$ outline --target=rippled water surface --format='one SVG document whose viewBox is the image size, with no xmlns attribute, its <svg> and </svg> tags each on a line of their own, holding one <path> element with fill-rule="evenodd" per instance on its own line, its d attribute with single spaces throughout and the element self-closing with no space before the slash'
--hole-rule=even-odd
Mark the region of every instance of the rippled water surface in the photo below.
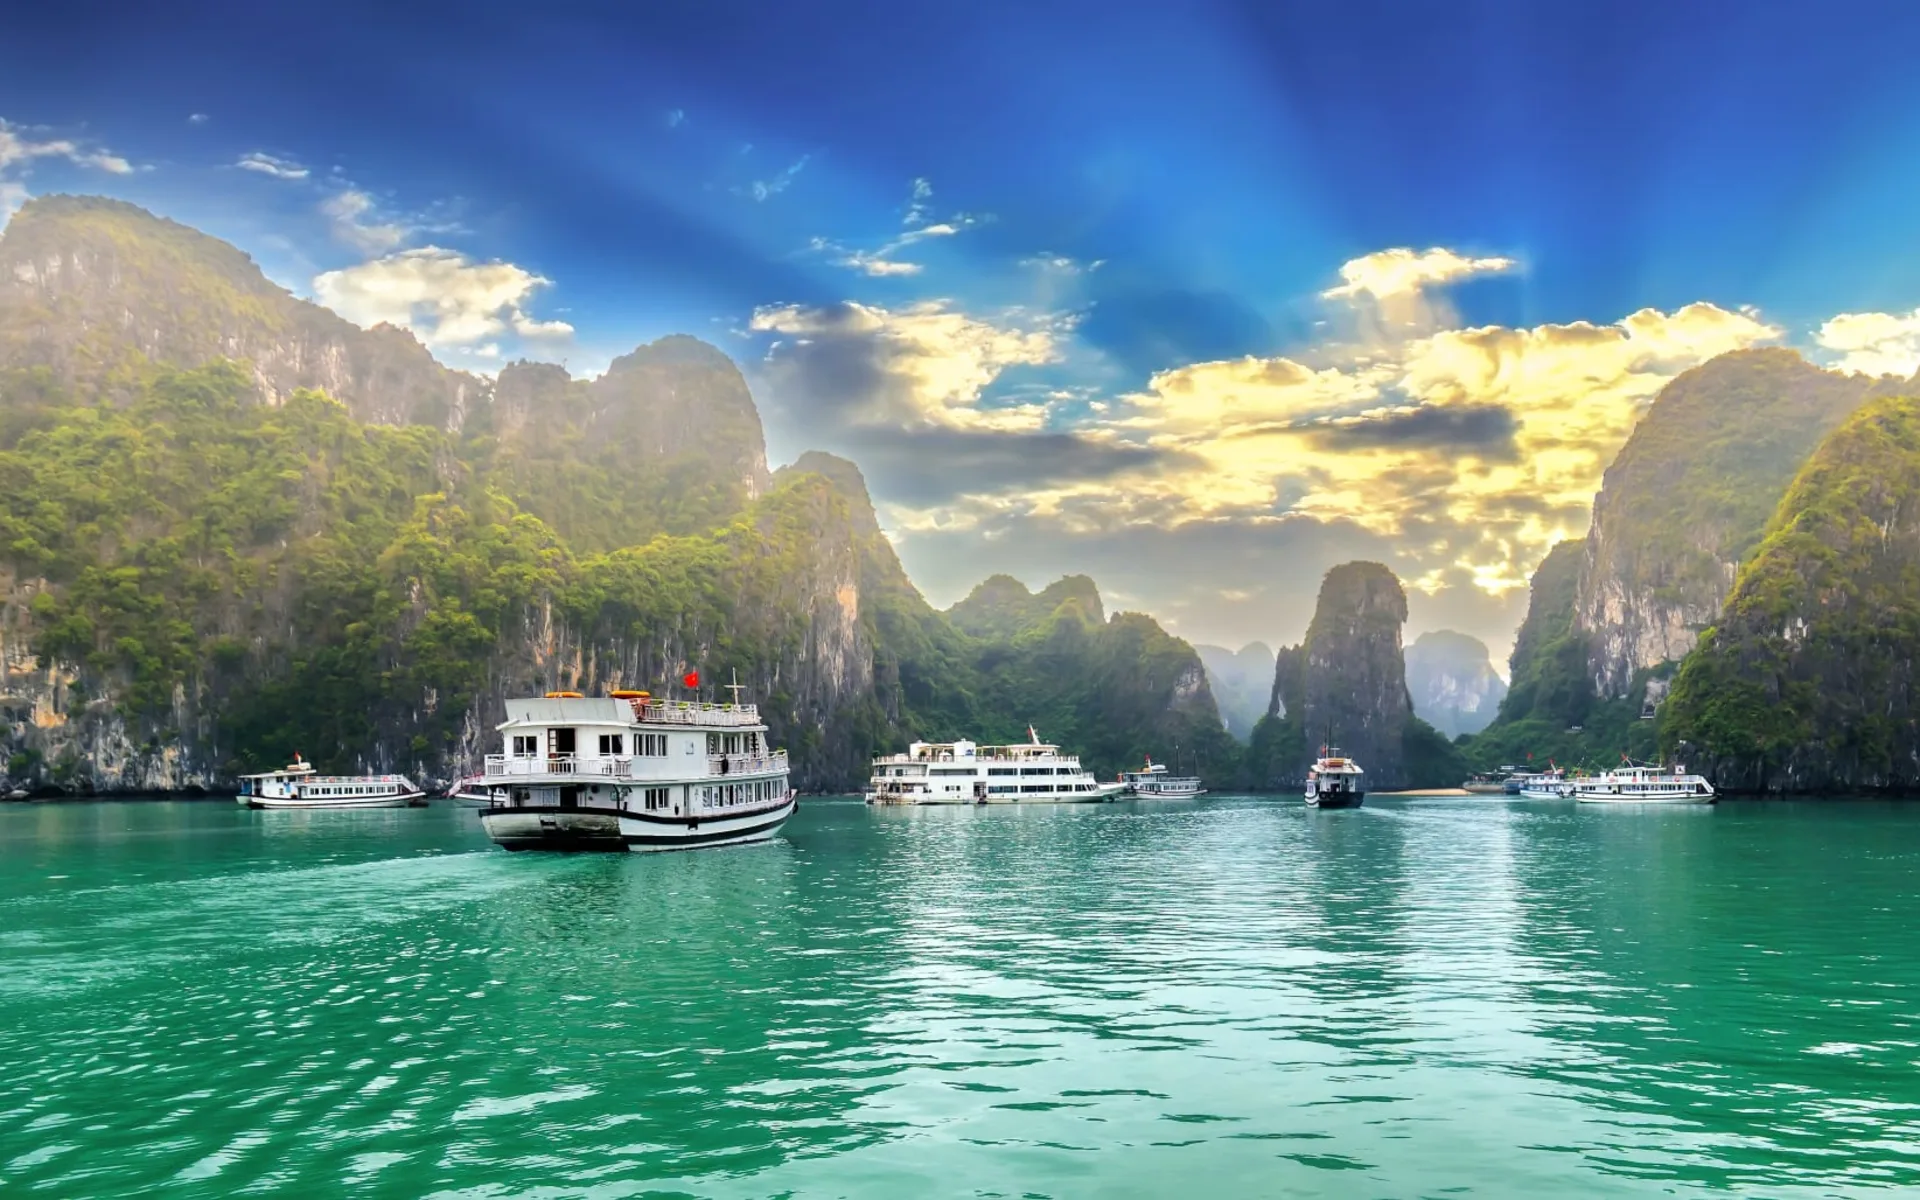
<svg viewBox="0 0 1920 1200">
<path fill-rule="evenodd" d="M 1294 801 L 1211 799 L 1138 805 L 928 810 L 810 801 L 772 846 L 645 856 L 559 857 L 494 851 L 464 808 L 326 813 L 249 812 L 227 803 L 146 802 L 0 808 L 0 1194 L 63 1196 L 162 1194 L 1037 1196 L 1843 1195 L 1920 1188 L 1919 809 L 1863 802 L 1638 812 L 1471 800 L 1376 800 L 1359 812 L 1309 812 Z"/>
</svg>

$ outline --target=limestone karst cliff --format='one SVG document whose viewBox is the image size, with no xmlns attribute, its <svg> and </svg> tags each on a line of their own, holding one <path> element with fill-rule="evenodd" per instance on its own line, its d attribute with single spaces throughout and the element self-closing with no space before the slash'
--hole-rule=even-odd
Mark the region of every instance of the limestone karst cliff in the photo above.
<svg viewBox="0 0 1920 1200">
<path fill-rule="evenodd" d="M 1313 617 L 1302 644 L 1279 652 L 1268 714 L 1256 729 L 1247 754 L 1249 781 L 1255 786 L 1289 786 L 1302 777 L 1321 744 L 1335 744 L 1361 762 L 1370 791 L 1457 783 L 1465 773 L 1463 763 L 1433 728 L 1414 715 L 1407 685 L 1401 634 L 1408 611 L 1404 589 L 1390 570 L 1379 563 L 1353 562 L 1332 568 L 1323 580 Z"/>
<path fill-rule="evenodd" d="M 1601 699 L 1627 698 L 1638 673 L 1683 658 L 1718 615 L 1742 559 L 1753 548 L 1781 495 L 1813 447 L 1877 388 L 1867 377 L 1821 370 L 1785 348 L 1727 353 L 1678 376 L 1660 392 L 1607 471 L 1596 500 L 1573 611 L 1575 627 L 1587 642 L 1587 670 L 1594 694 Z"/>
<path fill-rule="evenodd" d="M 1680 669 L 1663 717 L 1662 746 L 1731 790 L 1777 792 L 1920 791 L 1920 485 L 1920 400 L 1891 396 L 1868 403 L 1824 441 L 1797 475 L 1766 528 L 1765 539 L 1741 571 L 1723 612 Z"/>
<path fill-rule="evenodd" d="M 1476 638 L 1450 630 L 1427 631 L 1405 648 L 1406 677 L 1414 713 L 1448 738 L 1478 732 L 1492 721 L 1509 688 L 1492 666 L 1487 645 Z"/>
<path fill-rule="evenodd" d="M 1201 658 L 1226 728 L 1237 739 L 1245 741 L 1268 708 L 1276 667 L 1274 652 L 1264 643 L 1253 641 L 1236 652 L 1222 647 L 1196 644 L 1194 648 Z"/>
</svg>

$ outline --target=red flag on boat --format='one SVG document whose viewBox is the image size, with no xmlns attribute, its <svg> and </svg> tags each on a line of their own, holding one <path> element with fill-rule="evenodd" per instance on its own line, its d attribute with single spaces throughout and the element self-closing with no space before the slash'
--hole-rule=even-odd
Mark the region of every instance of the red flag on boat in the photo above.
<svg viewBox="0 0 1920 1200">
<path fill-rule="evenodd" d="M 692 671 L 683 676 L 683 684 L 689 688 L 697 688 L 699 685 L 699 676 L 697 671 Z"/>
</svg>

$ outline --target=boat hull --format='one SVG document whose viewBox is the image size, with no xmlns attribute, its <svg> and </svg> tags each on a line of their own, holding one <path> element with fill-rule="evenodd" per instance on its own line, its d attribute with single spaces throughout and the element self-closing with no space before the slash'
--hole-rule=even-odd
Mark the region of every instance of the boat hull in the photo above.
<svg viewBox="0 0 1920 1200">
<path fill-rule="evenodd" d="M 1308 807 L 1324 809 L 1356 809 L 1362 807 L 1365 793 L 1361 791 L 1317 794 L 1307 796 L 1306 803 Z"/>
<path fill-rule="evenodd" d="M 244 807 L 266 810 L 333 810 L 398 808 L 424 804 L 426 799 L 424 793 L 415 792 L 390 796 L 348 797 L 332 797 L 324 799 L 314 799 L 247 796 L 236 797 L 236 802 Z"/>
<path fill-rule="evenodd" d="M 1572 793 L 1553 790 L 1529 789 L 1523 789 L 1519 794 L 1522 799 L 1543 800 L 1557 800 L 1570 798 Z"/>
<path fill-rule="evenodd" d="M 1602 792 L 1576 792 L 1574 797 L 1579 803 L 1637 806 L 1711 805 L 1716 802 L 1717 796 L 1711 793 L 1677 793 L 1670 795 L 1615 794 Z"/>
<path fill-rule="evenodd" d="M 482 826 L 494 842 L 508 850 L 647 852 L 738 845 L 771 840 L 795 811 L 797 797 L 790 794 L 784 802 L 767 808 L 735 814 L 678 817 L 575 808 L 527 807 L 489 809 L 480 814 Z"/>
</svg>

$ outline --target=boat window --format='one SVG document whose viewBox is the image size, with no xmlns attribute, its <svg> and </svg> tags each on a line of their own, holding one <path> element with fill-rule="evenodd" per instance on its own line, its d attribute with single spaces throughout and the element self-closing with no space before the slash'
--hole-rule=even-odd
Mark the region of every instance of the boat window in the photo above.
<svg viewBox="0 0 1920 1200">
<path fill-rule="evenodd" d="M 557 757 L 567 757 L 576 753 L 576 730 L 570 727 L 550 729 L 550 753 Z"/>
<path fill-rule="evenodd" d="M 664 757 L 667 753 L 667 737 L 663 734 L 637 734 L 634 738 L 636 755 L 651 757 Z"/>
<path fill-rule="evenodd" d="M 707 753 L 710 755 L 716 755 L 721 753 L 721 735 L 716 732 L 709 732 L 707 735 Z"/>
<path fill-rule="evenodd" d="M 603 757 L 618 757 L 624 753 L 623 742 L 623 735 L 617 734 L 601 734 L 598 738 L 598 744 L 599 754 Z"/>
</svg>

